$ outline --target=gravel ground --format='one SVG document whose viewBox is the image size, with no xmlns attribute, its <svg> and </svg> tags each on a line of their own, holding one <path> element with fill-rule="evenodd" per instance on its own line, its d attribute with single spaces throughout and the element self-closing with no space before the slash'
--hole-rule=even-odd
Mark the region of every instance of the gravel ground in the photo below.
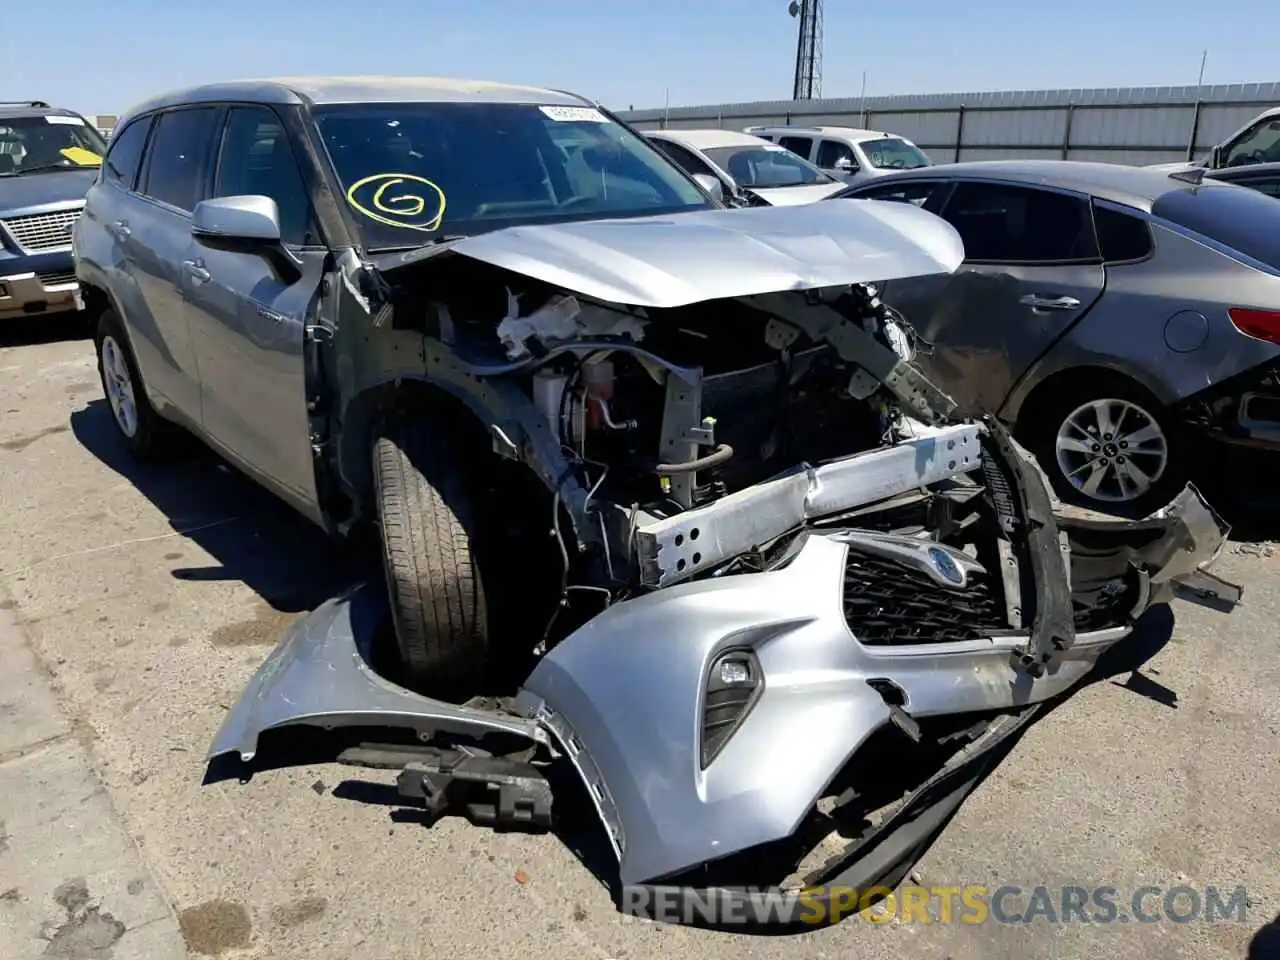
<svg viewBox="0 0 1280 960">
<path fill-rule="evenodd" d="M 427 830 L 335 789 L 351 772 L 329 764 L 263 772 L 248 782 L 202 786 L 204 752 L 231 703 L 288 622 L 329 595 L 350 574 L 306 522 L 238 476 L 203 459 L 164 469 L 139 469 L 118 447 L 97 380 L 90 343 L 72 325 L 46 323 L 0 341 L 0 597 L 46 674 L 115 820 L 161 906 L 136 920 L 138 926 L 175 923 L 191 955 L 312 960 L 425 956 L 725 957 L 888 957 L 985 958 L 1133 956 L 1205 960 L 1274 956 L 1280 900 L 1280 763 L 1280 671 L 1275 624 L 1280 616 L 1280 560 L 1269 541 L 1237 541 L 1225 549 L 1215 572 L 1246 585 L 1246 604 L 1229 617 L 1181 603 L 1155 614 L 1132 649 L 1141 669 L 1098 680 L 1038 722 L 967 803 L 916 870 L 923 885 L 1117 887 L 1122 913 L 1137 886 L 1248 888 L 1246 922 L 980 923 L 868 922 L 858 919 L 796 937 L 754 938 L 659 925 L 620 917 L 600 883 L 554 835 L 496 834 L 450 818 Z M 76 885 L 87 837 L 68 825 L 59 872 L 25 875 L 6 851 L 21 842 L 0 819 L 0 929 L 35 956 L 78 956 L 55 938 L 74 905 L 86 910 Z M 90 890 L 128 928 L 128 909 Z M 58 782 L 35 780 L 29 800 Z M 1027 907 L 1026 895 L 1005 905 L 1015 913 Z"/>
</svg>

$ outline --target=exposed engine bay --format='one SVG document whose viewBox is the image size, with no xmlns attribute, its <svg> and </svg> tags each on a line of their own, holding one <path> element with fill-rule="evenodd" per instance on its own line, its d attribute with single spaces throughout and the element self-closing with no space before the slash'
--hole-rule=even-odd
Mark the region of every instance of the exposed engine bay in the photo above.
<svg viewBox="0 0 1280 960">
<path fill-rule="evenodd" d="M 472 376 L 499 379 L 516 391 L 546 437 L 521 444 L 502 434 L 494 445 L 499 454 L 541 465 L 554 499 L 551 521 L 568 574 L 564 590 L 592 593 L 599 608 L 649 589 L 697 578 L 759 568 L 812 520 L 836 521 L 845 507 L 862 507 L 894 497 L 891 513 L 921 530 L 938 509 L 939 495 L 911 489 L 979 469 L 976 426 L 945 427 L 955 405 L 909 364 L 914 347 L 910 327 L 865 284 L 719 299 L 670 307 L 642 307 L 608 303 L 485 264 L 458 259 L 449 270 L 404 276 L 393 297 L 390 327 L 414 330 L 437 342 Z M 908 449 L 894 458 L 903 464 L 844 504 L 820 496 L 798 513 L 767 515 L 813 487 L 828 489 L 872 464 L 848 457 L 916 440 L 931 444 L 938 427 L 955 431 L 945 442 L 966 445 L 969 455 L 920 474 Z M 967 497 L 944 496 L 946 503 L 971 501 L 981 488 L 972 486 Z M 867 518 L 878 530 L 894 524 Z M 744 509 L 756 519 L 741 523 Z"/>
</svg>

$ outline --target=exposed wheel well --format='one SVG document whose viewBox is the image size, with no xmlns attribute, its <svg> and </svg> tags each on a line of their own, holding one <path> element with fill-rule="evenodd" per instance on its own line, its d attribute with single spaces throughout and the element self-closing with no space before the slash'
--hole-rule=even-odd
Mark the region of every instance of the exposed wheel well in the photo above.
<svg viewBox="0 0 1280 960">
<path fill-rule="evenodd" d="M 1153 411 L 1163 406 L 1157 397 L 1138 380 L 1120 371 L 1103 367 L 1074 367 L 1052 374 L 1035 387 L 1021 405 L 1014 426 L 1014 434 L 1020 443 L 1026 443 L 1035 425 L 1056 400 L 1069 393 L 1079 393 L 1089 390 L 1104 390 L 1110 387 L 1122 390 L 1129 394 L 1136 392 L 1149 398 Z"/>
<path fill-rule="evenodd" d="M 372 444 L 381 425 L 391 416 L 419 417 L 435 429 L 447 430 L 468 456 L 494 456 L 489 432 L 474 411 L 455 395 L 436 385 L 425 381 L 408 380 L 372 387 L 356 397 L 346 408 L 339 441 L 339 468 L 346 485 L 366 518 L 373 518 L 373 475 L 371 459 Z"/>
<path fill-rule="evenodd" d="M 85 313 L 90 323 L 95 323 L 102 313 L 113 305 L 110 297 L 104 289 L 81 280 L 80 282 L 81 292 L 85 306 Z"/>
</svg>

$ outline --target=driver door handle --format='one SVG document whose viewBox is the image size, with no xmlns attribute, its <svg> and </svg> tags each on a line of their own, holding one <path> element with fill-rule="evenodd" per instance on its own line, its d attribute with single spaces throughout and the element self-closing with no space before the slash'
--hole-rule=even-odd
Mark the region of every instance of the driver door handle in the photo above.
<svg viewBox="0 0 1280 960">
<path fill-rule="evenodd" d="M 123 219 L 114 221 L 108 228 L 108 232 L 119 240 L 123 240 L 127 238 L 131 235 L 131 230 L 127 222 Z"/>
<path fill-rule="evenodd" d="M 1019 302 L 1034 309 L 1047 310 L 1071 310 L 1078 309 L 1081 305 L 1079 300 L 1071 296 L 1048 297 L 1033 293 L 1021 297 Z"/>
<path fill-rule="evenodd" d="M 211 280 L 211 274 L 205 267 L 202 260 L 185 260 L 182 265 L 184 270 L 192 279 L 197 285 L 205 283 Z"/>
</svg>

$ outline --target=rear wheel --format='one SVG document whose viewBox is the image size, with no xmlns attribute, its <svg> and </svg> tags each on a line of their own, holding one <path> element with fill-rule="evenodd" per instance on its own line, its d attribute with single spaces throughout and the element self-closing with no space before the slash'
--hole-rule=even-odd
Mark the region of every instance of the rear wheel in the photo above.
<svg viewBox="0 0 1280 960">
<path fill-rule="evenodd" d="M 159 459 L 174 454 L 182 437 L 181 428 L 158 415 L 149 402 L 133 355 L 125 335 L 121 321 L 114 311 L 107 309 L 99 317 L 95 337 L 99 376 L 118 432 L 132 453 L 140 459 Z"/>
<path fill-rule="evenodd" d="M 1164 505 L 1188 475 L 1177 426 L 1151 394 L 1129 380 L 1108 378 L 1089 380 L 1061 391 L 1041 407 L 1027 430 L 1032 450 L 1062 500 L 1106 512 L 1144 514 Z"/>
<path fill-rule="evenodd" d="M 381 533 L 381 549 L 401 661 L 409 679 L 415 686 L 447 687 L 474 682 L 485 668 L 489 643 L 489 615 L 475 550 L 477 530 L 464 455 L 443 430 L 395 421 L 384 428 L 373 445 L 374 482 Z"/>
</svg>

